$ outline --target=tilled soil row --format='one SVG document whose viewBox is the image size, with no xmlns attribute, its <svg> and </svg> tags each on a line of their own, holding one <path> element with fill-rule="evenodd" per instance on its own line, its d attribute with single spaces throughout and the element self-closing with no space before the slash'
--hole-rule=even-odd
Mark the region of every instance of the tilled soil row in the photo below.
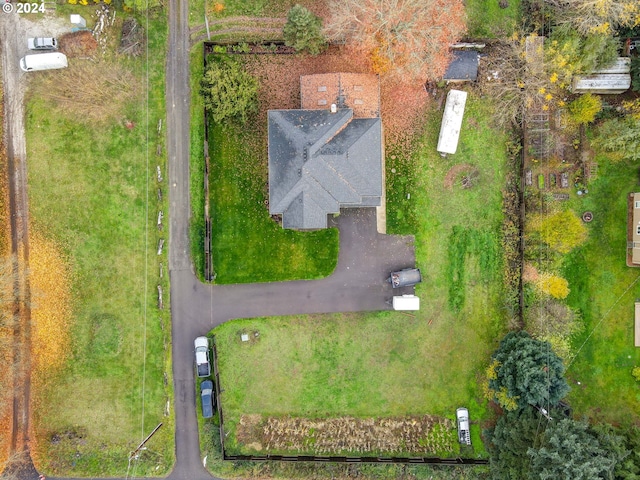
<svg viewBox="0 0 640 480">
<path fill-rule="evenodd" d="M 455 424 L 449 419 L 427 415 L 421 416 L 379 418 L 364 418 L 344 417 L 321 419 L 312 419 L 293 417 L 273 417 L 263 418 L 259 415 L 243 415 L 238 425 L 237 432 L 238 442 L 251 450 L 284 453 L 342 454 L 346 453 L 371 454 L 440 455 L 453 451 L 456 439 Z"/>
</svg>

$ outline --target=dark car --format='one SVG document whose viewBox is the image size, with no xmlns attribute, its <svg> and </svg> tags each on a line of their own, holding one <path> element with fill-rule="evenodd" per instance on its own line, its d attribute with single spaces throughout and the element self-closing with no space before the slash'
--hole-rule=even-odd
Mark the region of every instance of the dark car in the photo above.
<svg viewBox="0 0 640 480">
<path fill-rule="evenodd" d="M 201 383 L 201 390 L 202 412 L 204 418 L 211 418 L 213 415 L 213 382 L 210 380 L 206 380 Z"/>
<path fill-rule="evenodd" d="M 413 268 L 409 268 L 391 273 L 388 280 L 391 284 L 393 288 L 397 288 L 409 286 L 413 286 L 421 282 L 421 274 L 419 269 Z"/>
</svg>

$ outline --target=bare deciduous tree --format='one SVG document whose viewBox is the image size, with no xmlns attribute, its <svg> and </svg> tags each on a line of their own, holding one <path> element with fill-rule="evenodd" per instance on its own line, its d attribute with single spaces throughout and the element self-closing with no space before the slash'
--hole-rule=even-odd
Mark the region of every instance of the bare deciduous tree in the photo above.
<svg viewBox="0 0 640 480">
<path fill-rule="evenodd" d="M 540 90 L 549 84 L 542 66 L 535 65 L 531 58 L 537 56 L 527 51 L 527 43 L 525 37 L 515 37 L 493 45 L 489 56 L 484 60 L 483 73 L 479 80 L 482 91 L 496 102 L 494 121 L 499 125 L 520 124 L 524 117 L 525 109 L 537 106 L 541 101 Z"/>
<path fill-rule="evenodd" d="M 398 74 L 411 80 L 416 79 L 423 81 L 440 77 L 445 72 L 449 59 L 449 45 L 459 40 L 465 30 L 464 5 L 461 0 L 331 0 L 332 17 L 327 26 L 326 33 L 329 39 L 335 41 L 344 41 L 348 46 L 370 56 L 374 70 L 380 73 Z"/>
</svg>

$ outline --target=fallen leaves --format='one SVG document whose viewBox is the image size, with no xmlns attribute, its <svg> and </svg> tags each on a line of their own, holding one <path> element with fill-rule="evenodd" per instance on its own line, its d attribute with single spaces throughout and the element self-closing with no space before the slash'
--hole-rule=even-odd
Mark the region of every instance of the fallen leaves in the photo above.
<svg viewBox="0 0 640 480">
<path fill-rule="evenodd" d="M 33 379 L 35 383 L 54 372 L 63 365 L 69 353 L 69 327 L 72 310 L 72 306 L 70 290 L 70 269 L 59 246 L 54 242 L 37 231 L 31 232 L 30 239 L 30 277 L 32 298 L 31 313 L 32 330 L 31 335 L 31 347 L 33 371 Z"/>
</svg>

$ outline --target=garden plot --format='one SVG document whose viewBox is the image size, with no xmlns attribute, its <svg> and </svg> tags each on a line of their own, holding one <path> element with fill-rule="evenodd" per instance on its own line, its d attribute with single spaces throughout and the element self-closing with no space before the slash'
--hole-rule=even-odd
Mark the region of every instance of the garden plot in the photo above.
<svg viewBox="0 0 640 480">
<path fill-rule="evenodd" d="M 363 418 L 345 417 L 321 419 L 313 419 L 289 417 L 263 417 L 259 415 L 242 415 L 237 428 L 237 438 L 249 451 L 258 452 L 265 450 L 269 452 L 307 452 L 319 455 L 352 454 L 382 454 L 430 456 L 453 454 L 456 441 L 456 432 L 454 422 L 449 419 L 426 415 L 418 416 L 383 418 Z"/>
</svg>

